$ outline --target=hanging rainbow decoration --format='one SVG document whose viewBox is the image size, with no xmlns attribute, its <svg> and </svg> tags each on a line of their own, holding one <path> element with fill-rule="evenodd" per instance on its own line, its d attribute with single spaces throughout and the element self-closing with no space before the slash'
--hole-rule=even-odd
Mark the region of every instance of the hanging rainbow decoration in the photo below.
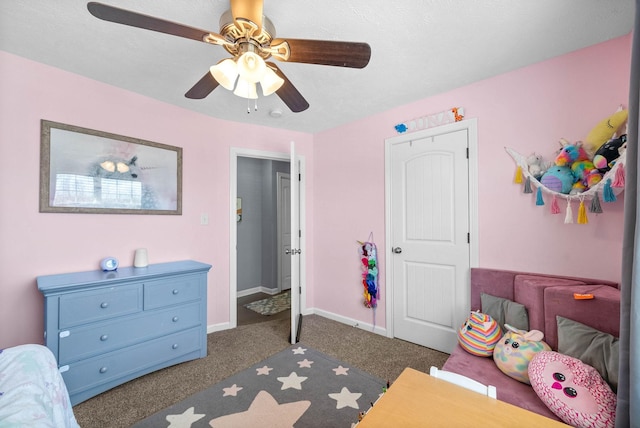
<svg viewBox="0 0 640 428">
<path fill-rule="evenodd" d="M 378 273 L 377 250 L 375 243 L 372 240 L 372 235 L 369 236 L 370 241 L 366 242 L 358 241 L 360 258 L 362 271 L 362 284 L 364 289 L 363 293 L 364 297 L 364 305 L 368 308 L 376 308 L 379 296 L 378 281 Z"/>
</svg>

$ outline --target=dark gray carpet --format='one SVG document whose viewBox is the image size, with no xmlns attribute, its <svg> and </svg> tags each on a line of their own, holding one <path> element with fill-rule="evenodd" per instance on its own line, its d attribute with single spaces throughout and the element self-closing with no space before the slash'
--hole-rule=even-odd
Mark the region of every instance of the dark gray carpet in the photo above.
<svg viewBox="0 0 640 428">
<path fill-rule="evenodd" d="M 349 365 L 317 351 L 300 342 L 207 389 L 136 424 L 134 428 L 153 428 L 182 426 L 191 428 L 228 427 L 342 427 L 348 428 L 358 420 L 358 413 L 365 411 L 377 400 L 386 384 L 382 379 L 376 378 Z"/>
<path fill-rule="evenodd" d="M 75 415 L 82 428 L 127 428 L 159 411 L 183 400 L 289 347 L 288 339 L 290 329 L 289 318 L 241 326 L 235 329 L 208 334 L 208 355 L 204 358 L 170 367 L 136 379 L 74 406 Z M 327 355 L 349 364 L 383 380 L 395 380 L 406 366 L 417 370 L 428 372 L 431 365 L 441 368 L 449 355 L 397 339 L 391 339 L 315 315 L 303 317 L 300 342 Z"/>
</svg>

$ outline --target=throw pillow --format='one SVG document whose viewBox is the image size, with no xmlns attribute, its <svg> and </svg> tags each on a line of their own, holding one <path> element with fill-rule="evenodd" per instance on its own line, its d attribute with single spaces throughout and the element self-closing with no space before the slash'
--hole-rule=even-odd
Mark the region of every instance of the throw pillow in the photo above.
<svg viewBox="0 0 640 428">
<path fill-rule="evenodd" d="M 503 331 L 506 331 L 505 324 L 508 324 L 517 329 L 527 331 L 529 330 L 529 322 L 527 310 L 524 305 L 509 300 L 481 292 L 481 312 L 489 315 L 497 321 Z"/>
<path fill-rule="evenodd" d="M 458 341 L 462 348 L 473 355 L 487 357 L 492 355 L 495 345 L 500 339 L 502 335 L 500 328 L 497 322 L 488 315 L 477 311 L 471 313 L 469 317 L 458 331 Z"/>
<path fill-rule="evenodd" d="M 615 394 L 594 368 L 583 363 L 578 359 L 552 351 L 545 351 L 536 354 L 530 363 L 528 369 L 532 387 L 539 397 L 551 411 L 566 423 L 579 428 L 588 427 L 614 428 L 617 398 Z"/>
<path fill-rule="evenodd" d="M 543 333 L 537 330 L 533 330 L 529 332 L 516 329 L 507 324 L 506 327 L 508 331 L 495 346 L 493 356 L 496 366 L 504 373 L 512 378 L 529 385 L 528 366 L 535 354 L 542 351 L 551 350 L 548 344 L 543 341 Z"/>
<path fill-rule="evenodd" d="M 583 324 L 560 316 L 556 316 L 558 328 L 558 352 L 579 359 L 584 363 L 595 368 L 606 382 L 610 385 L 613 391 L 616 392 L 618 383 L 619 353 L 619 339 L 610 334 L 605 333 Z"/>
</svg>

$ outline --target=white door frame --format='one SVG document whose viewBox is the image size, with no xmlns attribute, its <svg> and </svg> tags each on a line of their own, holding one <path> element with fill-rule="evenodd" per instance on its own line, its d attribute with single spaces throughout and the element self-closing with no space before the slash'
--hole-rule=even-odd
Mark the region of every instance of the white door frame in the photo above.
<svg viewBox="0 0 640 428">
<path fill-rule="evenodd" d="M 386 318 L 386 327 L 387 337 L 394 338 L 394 332 L 393 291 L 391 287 L 393 283 L 393 270 L 391 261 L 393 257 L 391 246 L 392 239 L 391 233 L 391 149 L 393 145 L 430 137 L 434 135 L 463 130 L 467 130 L 469 138 L 469 187 L 470 253 L 470 267 L 477 267 L 479 257 L 478 192 L 477 119 L 473 118 L 450 124 L 392 137 L 385 140 L 385 237 L 386 247 L 384 253 L 387 267 L 385 276 Z"/>
<path fill-rule="evenodd" d="M 269 160 L 284 161 L 291 161 L 289 152 L 284 153 L 263 151 L 258 150 L 232 147 L 230 151 L 230 185 L 229 214 L 230 227 L 229 248 L 229 328 L 237 328 L 237 231 L 236 210 L 237 188 L 237 163 L 238 157 L 245 157 Z M 300 245 L 301 253 L 299 257 L 300 263 L 301 313 L 306 313 L 306 246 L 305 219 L 306 215 L 305 160 L 303 156 L 297 155 L 300 165 L 301 179 L 299 183 L 299 192 L 300 218 L 299 227 L 301 231 Z"/>
</svg>

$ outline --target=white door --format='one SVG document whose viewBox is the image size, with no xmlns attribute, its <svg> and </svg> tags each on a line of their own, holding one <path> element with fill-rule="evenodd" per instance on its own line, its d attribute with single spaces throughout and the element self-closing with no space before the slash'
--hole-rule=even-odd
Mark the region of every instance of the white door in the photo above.
<svg viewBox="0 0 640 428">
<path fill-rule="evenodd" d="M 291 205 L 290 201 L 291 193 L 290 174 L 278 172 L 277 175 L 277 218 L 278 253 L 277 257 L 278 269 L 278 286 L 280 291 L 284 291 L 291 288 L 291 267 L 292 259 L 285 254 L 291 249 Z"/>
<path fill-rule="evenodd" d="M 468 150 L 469 146 L 469 130 L 465 128 L 446 126 L 413 133 L 388 143 L 387 152 L 390 169 L 388 186 L 389 192 L 388 204 L 390 236 L 387 264 L 393 270 L 390 274 L 393 306 L 393 336 L 448 353 L 452 351 L 457 341 L 457 329 L 468 315 L 469 300 L 470 236 L 470 207 Z"/>
<path fill-rule="evenodd" d="M 290 176 L 294 178 L 290 182 L 290 220 L 291 248 L 289 252 L 291 257 L 291 331 L 290 342 L 294 345 L 297 341 L 297 334 L 298 326 L 301 311 L 300 298 L 300 261 L 301 257 L 300 240 L 299 213 L 299 182 L 300 172 L 299 161 L 296 156 L 295 149 L 295 144 L 292 140 L 290 148 Z"/>
</svg>

